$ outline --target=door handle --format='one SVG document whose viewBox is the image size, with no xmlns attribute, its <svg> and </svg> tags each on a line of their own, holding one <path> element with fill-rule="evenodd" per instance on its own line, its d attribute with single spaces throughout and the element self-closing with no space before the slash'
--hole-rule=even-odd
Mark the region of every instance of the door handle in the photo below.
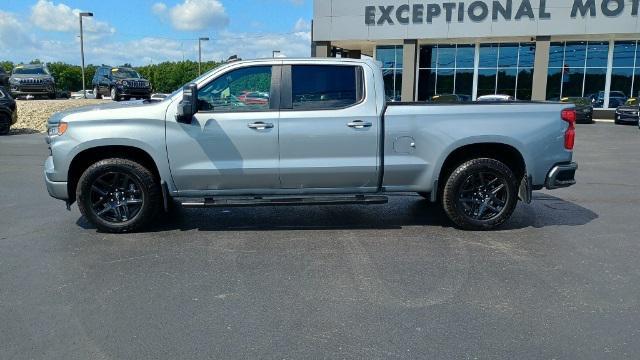
<svg viewBox="0 0 640 360">
<path fill-rule="evenodd" d="M 270 129 L 274 127 L 275 126 L 271 123 L 257 122 L 249 124 L 248 125 L 249 129 L 260 130 Z"/>
<path fill-rule="evenodd" d="M 356 120 L 347 124 L 347 126 L 352 128 L 359 129 L 368 128 L 372 126 L 372 123 L 370 122 L 365 122 L 360 120 Z"/>
</svg>

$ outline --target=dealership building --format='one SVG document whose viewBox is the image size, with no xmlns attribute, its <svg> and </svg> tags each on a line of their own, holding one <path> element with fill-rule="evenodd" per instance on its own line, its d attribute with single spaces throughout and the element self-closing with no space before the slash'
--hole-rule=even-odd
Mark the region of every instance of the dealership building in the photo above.
<svg viewBox="0 0 640 360">
<path fill-rule="evenodd" d="M 337 56 L 359 58 L 365 54 L 382 62 L 387 98 L 398 101 L 426 101 L 437 95 L 456 94 L 460 100 L 474 100 L 481 95 L 498 94 L 511 95 L 520 100 L 556 100 L 566 97 L 591 97 L 596 107 L 607 108 L 617 107 L 628 98 L 637 96 L 640 91 L 640 24 L 638 18 L 640 0 L 502 0 L 460 1 L 328 0 L 314 0 L 313 39 L 313 55 L 319 57 Z"/>
</svg>

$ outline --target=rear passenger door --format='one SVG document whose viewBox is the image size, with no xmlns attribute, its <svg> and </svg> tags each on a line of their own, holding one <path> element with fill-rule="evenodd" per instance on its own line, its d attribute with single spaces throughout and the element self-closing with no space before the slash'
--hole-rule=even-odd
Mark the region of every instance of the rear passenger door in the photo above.
<svg viewBox="0 0 640 360">
<path fill-rule="evenodd" d="M 379 142 L 380 127 L 375 102 L 374 85 L 365 83 L 367 69 L 359 65 L 344 64 L 328 65 L 294 64 L 283 66 L 279 143 L 280 151 L 280 178 L 283 189 L 294 189 L 300 192 L 376 192 L 378 185 Z"/>
</svg>

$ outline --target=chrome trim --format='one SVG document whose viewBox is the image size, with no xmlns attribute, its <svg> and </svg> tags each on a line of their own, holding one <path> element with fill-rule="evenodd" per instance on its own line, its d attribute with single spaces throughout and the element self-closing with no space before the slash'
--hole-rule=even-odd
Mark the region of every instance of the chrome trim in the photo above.
<svg viewBox="0 0 640 360">
<path fill-rule="evenodd" d="M 578 163 L 573 163 L 557 165 L 552 168 L 547 177 L 546 188 L 550 190 L 568 187 L 576 184 L 575 176 L 570 180 L 561 181 L 557 180 L 558 176 L 562 173 L 567 172 L 575 172 L 578 168 Z"/>
</svg>

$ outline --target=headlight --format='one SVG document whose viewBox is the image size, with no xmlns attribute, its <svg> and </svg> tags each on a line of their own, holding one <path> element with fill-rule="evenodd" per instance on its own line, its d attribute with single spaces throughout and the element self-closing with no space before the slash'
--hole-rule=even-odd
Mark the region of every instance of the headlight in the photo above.
<svg viewBox="0 0 640 360">
<path fill-rule="evenodd" d="M 68 123 L 64 122 L 60 122 L 56 127 L 49 128 L 48 131 L 48 135 L 51 136 L 58 136 L 62 135 L 67 131 L 68 127 Z"/>
<path fill-rule="evenodd" d="M 129 86 L 129 82 L 128 81 L 124 81 L 121 83 L 125 86 Z"/>
<path fill-rule="evenodd" d="M 20 80 L 19 79 L 11 78 L 9 80 L 10 84 L 14 84 L 15 85 L 20 84 Z"/>
</svg>

